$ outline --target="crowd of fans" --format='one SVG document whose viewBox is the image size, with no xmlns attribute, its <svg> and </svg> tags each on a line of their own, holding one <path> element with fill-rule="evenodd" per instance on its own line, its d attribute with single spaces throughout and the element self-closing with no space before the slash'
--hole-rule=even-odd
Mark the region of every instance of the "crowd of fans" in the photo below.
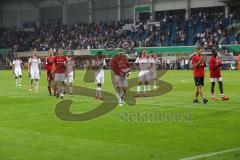
<svg viewBox="0 0 240 160">
<path fill-rule="evenodd" d="M 220 42 L 223 44 L 239 44 L 240 42 L 239 33 L 237 36 L 238 29 L 238 25 L 240 18 L 240 13 L 238 10 L 226 17 L 225 17 L 223 13 L 218 13 L 198 12 L 192 15 L 187 21 L 184 14 L 164 16 L 158 21 L 160 25 L 146 25 L 144 22 L 137 25 L 133 25 L 130 29 L 123 29 L 125 23 L 105 24 L 80 24 L 69 26 L 56 23 L 42 23 L 39 27 L 35 27 L 33 31 L 18 31 L 6 28 L 0 30 L 0 48 L 12 48 L 16 51 L 28 51 L 33 48 L 42 51 L 47 50 L 47 48 L 80 49 L 91 49 L 111 47 L 123 47 L 127 45 L 134 47 L 171 46 L 179 46 L 200 44 L 206 48 L 210 48 Z"/>
</svg>

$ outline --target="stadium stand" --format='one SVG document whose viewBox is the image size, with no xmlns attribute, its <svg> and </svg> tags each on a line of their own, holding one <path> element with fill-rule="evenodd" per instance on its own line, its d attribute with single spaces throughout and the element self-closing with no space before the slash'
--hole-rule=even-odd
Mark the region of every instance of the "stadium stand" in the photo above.
<svg viewBox="0 0 240 160">
<path fill-rule="evenodd" d="M 35 27 L 33 31 L 16 30 L 11 28 L 2 28 L 0 31 L 0 48 L 12 48 L 16 51 L 28 51 L 33 48 L 43 51 L 47 50 L 47 48 L 82 49 L 98 49 L 105 48 L 107 42 L 112 42 L 116 44 L 116 47 L 122 47 L 126 41 L 130 42 L 133 47 L 147 47 L 170 46 L 186 46 L 200 44 L 207 49 L 221 42 L 221 44 L 239 44 L 240 42 L 239 22 L 240 18 L 240 11 L 236 9 L 231 12 L 227 18 L 222 12 L 211 12 L 206 10 L 203 12 L 197 12 L 192 14 L 188 20 L 185 19 L 185 13 L 176 15 L 174 14 L 163 17 L 159 17 L 157 22 L 153 22 L 160 25 L 149 25 L 145 22 L 141 22 L 135 25 L 131 23 L 123 22 L 118 22 L 111 24 L 104 23 L 96 24 L 88 24 L 64 25 L 57 20 L 43 21 L 39 27 Z"/>
</svg>

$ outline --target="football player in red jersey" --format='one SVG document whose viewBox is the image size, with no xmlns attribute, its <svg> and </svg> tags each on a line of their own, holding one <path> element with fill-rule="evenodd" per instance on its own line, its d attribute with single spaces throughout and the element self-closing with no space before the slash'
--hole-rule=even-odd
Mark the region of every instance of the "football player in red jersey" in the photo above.
<svg viewBox="0 0 240 160">
<path fill-rule="evenodd" d="M 45 67 L 47 74 L 48 88 L 49 94 L 51 97 L 52 93 L 53 88 L 50 86 L 54 85 L 52 84 L 54 75 L 53 76 L 52 71 L 54 61 L 53 50 L 51 48 L 48 50 L 48 54 L 49 54 L 47 58 L 46 59 Z"/>
<path fill-rule="evenodd" d="M 56 96 L 57 99 L 60 96 L 61 99 L 63 99 L 65 87 L 64 83 L 65 79 L 66 71 L 66 62 L 67 60 L 65 56 L 63 56 L 63 50 L 60 50 L 59 49 L 57 57 L 56 55 L 54 59 L 53 67 L 52 71 L 54 75 L 54 78 L 55 84 L 57 88 L 56 93 L 57 91 Z"/>
<path fill-rule="evenodd" d="M 205 57 L 202 56 L 202 51 L 201 49 L 197 49 L 196 54 L 192 56 L 192 60 L 193 70 L 194 79 L 196 87 L 196 91 L 194 100 L 192 101 L 195 103 L 199 103 L 198 98 L 199 94 L 202 98 L 202 100 L 205 105 L 208 101 L 204 96 L 203 93 L 202 88 L 204 85 L 204 79 L 205 73 L 204 69 L 205 65 Z"/>
<path fill-rule="evenodd" d="M 220 95 L 222 100 L 228 100 L 229 98 L 224 95 L 223 87 L 222 78 L 220 71 L 220 70 L 222 63 L 221 59 L 218 56 L 217 58 L 217 54 L 218 54 L 216 49 L 213 49 L 212 52 L 212 57 L 210 58 L 210 62 L 209 66 L 210 70 L 211 86 L 211 93 L 212 95 L 211 100 L 216 100 L 215 96 L 214 87 L 215 89 L 215 84 L 217 81 L 219 85 Z"/>
<path fill-rule="evenodd" d="M 121 50 L 119 50 L 119 54 L 114 57 L 111 62 L 111 66 L 113 73 L 114 83 L 117 94 L 117 95 L 119 106 L 122 106 L 123 104 L 123 97 L 126 93 L 128 88 L 128 84 L 127 79 L 129 73 L 131 69 L 130 65 L 127 59 L 123 54 Z"/>
</svg>

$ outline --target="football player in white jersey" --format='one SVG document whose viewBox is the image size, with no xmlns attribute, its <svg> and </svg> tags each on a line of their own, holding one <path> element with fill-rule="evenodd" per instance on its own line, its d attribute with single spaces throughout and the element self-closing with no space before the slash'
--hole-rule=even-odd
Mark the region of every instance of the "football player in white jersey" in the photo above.
<svg viewBox="0 0 240 160">
<path fill-rule="evenodd" d="M 149 72 L 150 77 L 150 81 L 153 82 L 153 88 L 156 89 L 157 89 L 156 82 L 157 78 L 156 80 L 157 76 L 156 71 L 157 68 L 158 58 L 154 53 L 155 52 L 151 51 L 150 54 L 149 60 L 151 65 L 150 66 L 150 74 Z M 148 88 L 148 90 L 151 90 L 150 85 L 149 83 Z"/>
<path fill-rule="evenodd" d="M 103 100 L 101 92 L 102 90 L 102 86 L 104 82 L 104 69 L 106 66 L 106 62 L 102 54 L 102 52 L 98 52 L 98 54 L 95 60 L 94 58 L 92 62 L 92 67 L 95 71 L 95 79 L 97 86 L 96 90 L 96 94 L 95 98 L 98 100 Z"/>
<path fill-rule="evenodd" d="M 149 83 L 149 75 L 150 63 L 148 55 L 147 55 L 145 50 L 143 50 L 141 55 L 136 59 L 135 64 L 139 70 L 139 74 L 137 90 L 137 95 L 136 93 L 135 97 L 140 97 L 141 87 L 143 83 L 144 85 L 144 87 L 142 96 L 146 97 L 147 96 L 146 92 L 147 88 L 147 86 Z"/>
<path fill-rule="evenodd" d="M 70 51 L 68 51 L 67 54 L 66 68 L 66 72 L 65 87 L 68 83 L 69 85 L 70 95 L 73 96 L 73 84 L 75 76 L 75 61 L 73 56 L 72 58 Z"/>
<path fill-rule="evenodd" d="M 17 54 L 15 59 L 13 61 L 13 66 L 12 70 L 13 68 L 13 72 L 16 82 L 16 87 L 20 87 L 21 86 L 22 76 L 22 60 L 20 59 L 18 54 Z"/>
<path fill-rule="evenodd" d="M 40 58 L 37 57 L 37 52 L 38 51 L 34 50 L 33 51 L 32 57 L 29 58 L 28 65 L 28 71 L 30 79 L 30 93 L 33 89 L 33 82 L 35 79 L 35 90 L 38 94 L 39 82 L 39 81 L 41 73 L 40 69 L 41 67 L 41 62 Z"/>
</svg>

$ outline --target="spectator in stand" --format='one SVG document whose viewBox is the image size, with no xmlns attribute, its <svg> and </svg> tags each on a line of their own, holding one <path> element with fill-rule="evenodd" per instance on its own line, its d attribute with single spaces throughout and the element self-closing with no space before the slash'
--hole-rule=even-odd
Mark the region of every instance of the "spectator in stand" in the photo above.
<svg viewBox="0 0 240 160">
<path fill-rule="evenodd" d="M 49 48 L 57 49 L 61 48 L 74 50 L 77 49 L 98 49 L 107 48 L 109 43 L 114 44 L 115 47 L 122 47 L 126 42 L 131 43 L 133 47 L 151 47 L 179 45 L 193 45 L 198 42 L 206 48 L 204 49 L 209 49 L 213 46 L 218 44 L 219 40 L 223 44 L 239 44 L 239 35 L 235 36 L 238 30 L 236 28 L 240 18 L 240 11 L 237 7 L 230 15 L 229 17 L 225 17 L 222 12 L 216 13 L 206 10 L 192 14 L 188 21 L 185 18 L 185 13 L 178 14 L 174 14 L 167 16 L 158 18 L 160 25 L 158 26 L 148 26 L 144 23 L 130 27 L 129 29 L 123 29 L 125 24 L 126 23 L 120 22 L 113 24 L 78 24 L 69 26 L 61 24 L 59 20 L 45 21 L 42 22 L 39 27 L 35 27 L 33 31 L 18 31 L 7 28 L 0 29 L 0 48 L 12 48 L 16 51 L 28 51 L 34 48 L 40 51 L 45 51 Z M 231 29 L 227 28 L 232 25 Z"/>
</svg>

